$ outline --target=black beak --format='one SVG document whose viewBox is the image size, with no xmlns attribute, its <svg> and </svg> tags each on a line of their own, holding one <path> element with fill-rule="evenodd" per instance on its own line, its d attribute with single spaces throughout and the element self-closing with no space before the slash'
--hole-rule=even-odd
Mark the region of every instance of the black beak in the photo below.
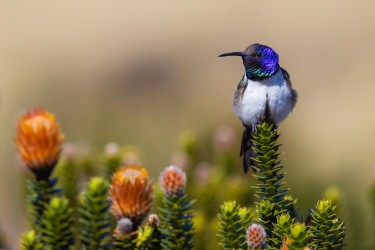
<svg viewBox="0 0 375 250">
<path fill-rule="evenodd" d="M 242 56 L 240 57 L 244 56 L 244 53 L 242 52 L 232 52 L 228 53 L 225 53 L 218 56 L 219 57 L 234 56 Z"/>
</svg>

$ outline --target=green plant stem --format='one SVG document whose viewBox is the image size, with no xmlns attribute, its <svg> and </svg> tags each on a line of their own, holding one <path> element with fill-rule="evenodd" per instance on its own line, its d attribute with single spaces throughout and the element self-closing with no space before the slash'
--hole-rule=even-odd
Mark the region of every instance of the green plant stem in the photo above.
<svg viewBox="0 0 375 250">
<path fill-rule="evenodd" d="M 125 235 L 118 236 L 113 239 L 113 246 L 114 250 L 134 249 L 135 249 L 136 246 L 137 234 L 139 232 L 135 231 L 129 234 Z"/>
<path fill-rule="evenodd" d="M 69 205 L 74 208 L 76 207 L 77 201 L 78 190 L 78 186 L 77 181 L 78 183 L 79 173 L 80 169 L 75 158 L 71 159 L 63 159 L 59 161 L 54 172 L 55 176 L 58 176 L 58 181 L 59 179 L 58 186 L 60 187 L 64 190 L 64 194 L 67 198 L 69 201 Z"/>
<path fill-rule="evenodd" d="M 258 204 L 256 206 L 259 217 L 258 218 L 258 222 L 262 225 L 263 225 L 268 237 L 267 238 L 267 245 L 273 246 L 273 242 L 268 239 L 272 239 L 273 235 L 274 224 L 275 224 L 277 219 L 278 211 L 275 207 L 276 205 L 267 200 L 263 200 Z"/>
<path fill-rule="evenodd" d="M 74 222 L 73 211 L 68 205 L 68 200 L 63 197 L 53 197 L 43 213 L 41 233 L 40 240 L 43 245 L 43 249 L 48 250 L 65 250 L 70 249 L 75 245 L 74 238 L 74 230 L 73 232 Z"/>
<path fill-rule="evenodd" d="M 23 234 L 21 240 L 21 250 L 42 250 L 43 246 L 40 242 L 34 230 L 32 230 Z"/>
<path fill-rule="evenodd" d="M 52 197 L 61 194 L 61 190 L 55 188 L 56 186 L 57 178 L 52 178 L 45 180 L 28 180 L 28 204 L 31 216 L 31 224 L 33 228 L 37 234 L 40 232 L 43 213 L 46 207 L 49 203 Z"/>
<path fill-rule="evenodd" d="M 160 228 L 162 235 L 161 245 L 162 249 L 192 249 L 194 245 L 194 228 L 192 220 L 193 215 L 191 209 L 194 202 L 188 199 L 186 195 L 179 196 L 175 195 L 170 197 L 164 195 L 162 205 L 159 209 L 161 221 L 164 223 L 164 227 Z"/>
<path fill-rule="evenodd" d="M 87 250 L 100 250 L 109 248 L 113 230 L 112 216 L 109 211 L 110 205 L 108 198 L 108 188 L 109 184 L 102 178 L 96 177 L 91 179 L 86 190 L 83 194 L 80 202 L 79 211 L 80 218 L 79 219 L 79 238 L 82 247 Z"/>
<path fill-rule="evenodd" d="M 273 227 L 274 227 L 272 235 L 274 235 L 269 239 L 274 247 L 275 250 L 276 250 L 280 249 L 284 242 L 286 238 L 289 234 L 292 223 L 293 225 L 294 219 L 287 213 L 283 214 L 279 215 L 281 216 L 277 216 L 277 223 L 274 223 Z"/>
<path fill-rule="evenodd" d="M 293 224 L 290 229 L 290 233 L 289 238 L 291 242 L 289 249 L 292 250 L 301 250 L 308 245 L 309 235 L 306 226 L 302 223 L 298 223 L 298 222 L 294 224 Z M 320 249 L 322 248 L 317 248 Z"/>
<path fill-rule="evenodd" d="M 219 228 L 218 235 L 221 240 L 220 245 L 226 249 L 245 249 L 247 245 L 246 244 L 246 231 L 248 224 L 250 220 L 248 215 L 244 215 L 240 208 L 240 206 L 236 204 L 236 201 L 227 201 L 222 204 L 219 215 L 218 213 L 219 223 Z"/>
<path fill-rule="evenodd" d="M 273 124 L 265 122 L 256 126 L 256 132 L 252 134 L 253 138 L 252 141 L 253 145 L 253 149 L 257 155 L 253 160 L 257 163 L 256 166 L 251 166 L 257 171 L 253 174 L 254 178 L 260 182 L 256 186 L 256 196 L 262 200 L 267 200 L 275 204 L 277 208 L 281 210 L 285 207 L 284 200 L 287 190 L 281 189 L 279 188 L 285 183 L 281 181 L 284 177 L 285 173 L 279 173 L 284 168 L 279 164 L 281 163 L 278 159 L 280 154 L 277 152 L 280 145 L 277 144 L 277 140 L 279 136 L 276 129 Z"/>
<path fill-rule="evenodd" d="M 159 235 L 158 228 L 155 228 L 148 225 L 145 226 L 140 228 L 139 228 L 137 237 L 135 247 L 136 250 L 156 250 L 160 249 L 160 240 Z"/>
<path fill-rule="evenodd" d="M 334 211 L 335 208 L 329 200 L 322 200 L 317 203 L 314 210 L 311 211 L 312 221 L 310 228 L 312 235 L 312 246 L 316 249 L 326 249 L 330 250 L 337 249 L 342 249 L 344 246 L 344 241 L 346 236 L 344 224 L 338 218 Z"/>
<path fill-rule="evenodd" d="M 257 205 L 259 216 L 259 222 L 264 225 L 267 233 L 267 239 L 271 239 L 272 238 L 273 226 L 277 221 L 277 216 L 286 212 L 293 207 L 290 200 L 285 198 L 287 190 L 285 189 L 281 189 L 281 186 L 286 183 L 282 181 L 286 173 L 281 173 L 283 167 L 278 159 L 280 155 L 278 152 L 279 146 L 277 140 L 279 136 L 277 132 L 277 127 L 273 124 L 268 122 L 264 122 L 256 126 L 256 130 L 252 135 L 252 148 L 257 156 L 251 159 L 256 163 L 252 167 L 254 170 L 253 177 L 260 182 L 254 188 L 256 189 L 255 196 L 259 198 L 262 201 Z M 273 246 L 273 242 L 269 240 L 268 241 L 269 246 Z"/>
</svg>

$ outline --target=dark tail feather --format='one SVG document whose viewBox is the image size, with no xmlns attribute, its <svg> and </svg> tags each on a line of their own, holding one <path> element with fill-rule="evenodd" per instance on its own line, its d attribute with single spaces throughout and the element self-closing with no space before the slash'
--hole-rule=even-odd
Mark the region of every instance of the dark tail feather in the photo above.
<svg viewBox="0 0 375 250">
<path fill-rule="evenodd" d="M 240 155 L 242 158 L 243 156 L 243 168 L 245 175 L 251 167 L 252 166 L 256 166 L 256 162 L 250 158 L 256 157 L 256 153 L 252 150 L 251 133 L 251 129 L 247 126 L 244 125 L 244 129 L 241 146 Z M 255 172 L 256 172 L 253 168 L 251 169 Z"/>
<path fill-rule="evenodd" d="M 242 139 L 240 153 L 240 157 L 241 157 L 247 152 L 249 148 L 249 144 L 251 143 L 250 138 L 251 140 L 251 132 L 244 124 L 244 127 Z"/>
</svg>

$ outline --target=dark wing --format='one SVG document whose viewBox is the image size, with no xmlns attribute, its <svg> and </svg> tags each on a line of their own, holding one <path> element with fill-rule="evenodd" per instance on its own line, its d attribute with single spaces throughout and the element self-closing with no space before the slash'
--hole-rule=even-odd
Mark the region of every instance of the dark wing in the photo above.
<svg viewBox="0 0 375 250">
<path fill-rule="evenodd" d="M 293 108 L 294 108 L 296 104 L 298 99 L 298 95 L 297 91 L 292 88 L 292 84 L 291 82 L 289 73 L 284 69 L 282 68 L 280 68 L 283 74 L 284 78 L 287 82 L 288 86 L 291 90 L 292 94 L 292 102 Z"/>
<path fill-rule="evenodd" d="M 237 101 L 238 103 L 242 98 L 243 94 L 245 91 L 247 87 L 247 81 L 245 77 L 243 76 L 237 86 L 237 88 L 234 93 L 234 104 L 235 106 Z"/>
<path fill-rule="evenodd" d="M 247 151 L 251 148 L 251 127 L 249 127 L 244 124 L 243 125 L 243 133 L 242 137 L 240 153 L 240 157 L 242 157 L 246 152 Z"/>
<path fill-rule="evenodd" d="M 256 161 L 252 159 L 257 157 L 257 156 L 252 147 L 252 134 L 253 132 L 251 126 L 250 127 L 244 124 L 244 130 L 241 145 L 241 150 L 240 154 L 243 158 L 243 169 L 245 174 L 251 169 L 255 172 L 257 171 L 253 168 L 258 165 Z"/>
<path fill-rule="evenodd" d="M 257 166 L 255 165 L 256 163 L 251 159 L 254 157 L 256 157 L 256 155 L 252 148 L 252 144 L 251 137 L 252 130 L 251 127 L 248 126 L 244 124 L 244 128 L 241 145 L 240 157 L 243 157 L 243 169 L 245 174 L 247 173 L 250 168 L 253 168 L 250 166 Z"/>
<path fill-rule="evenodd" d="M 247 81 L 244 74 L 237 86 L 237 88 L 234 93 L 233 104 L 234 107 L 237 107 L 235 106 L 240 105 L 243 95 L 247 87 Z M 240 156 L 241 157 L 243 156 L 245 152 L 249 149 L 249 145 L 251 130 L 252 126 L 249 124 L 247 125 L 243 123 L 244 128 L 241 145 Z"/>
<path fill-rule="evenodd" d="M 252 167 L 252 166 L 256 166 L 256 162 L 255 162 L 251 159 L 256 156 L 255 152 L 252 149 L 251 132 L 252 134 L 252 125 L 250 124 L 244 124 L 243 122 L 243 127 L 244 129 L 241 143 L 240 156 L 241 157 L 243 157 L 243 168 L 245 175 L 251 167 L 255 173 L 255 171 Z M 245 76 L 243 76 L 239 83 L 235 92 L 234 95 L 233 105 L 235 106 L 240 104 L 242 99 L 242 97 L 247 87 L 247 80 Z"/>
</svg>

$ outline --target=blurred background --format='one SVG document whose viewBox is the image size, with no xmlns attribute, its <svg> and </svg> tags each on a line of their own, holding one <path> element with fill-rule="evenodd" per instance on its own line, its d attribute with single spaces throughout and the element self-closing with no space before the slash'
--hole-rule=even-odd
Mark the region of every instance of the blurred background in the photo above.
<svg viewBox="0 0 375 250">
<path fill-rule="evenodd" d="M 290 72 L 293 85 L 299 92 L 299 101 L 293 113 L 280 127 L 287 175 L 287 187 L 291 187 L 291 194 L 298 199 L 298 206 L 304 213 L 320 199 L 328 187 L 335 185 L 342 190 L 342 208 L 347 211 L 346 219 L 350 240 L 349 249 L 364 249 L 369 231 L 369 211 L 367 201 L 368 186 L 372 179 L 372 170 L 375 165 L 374 129 L 375 85 L 374 63 L 375 53 L 375 3 L 350 1 L 230 1 L 198 1 L 180 2 L 159 0 L 152 2 L 134 1 L 110 2 L 28 2 L 0 1 L 0 110 L 1 119 L 0 166 L 0 222 L 3 233 L 12 245 L 16 245 L 20 234 L 27 226 L 23 199 L 24 185 L 21 177 L 23 169 L 19 165 L 13 141 L 16 123 L 21 114 L 30 107 L 42 106 L 56 115 L 69 142 L 80 144 L 93 151 L 102 152 L 109 141 L 136 145 L 142 153 L 141 159 L 155 181 L 160 170 L 172 162 L 171 156 L 178 149 L 178 137 L 186 130 L 193 131 L 198 141 L 202 158 L 210 155 L 213 134 L 218 127 L 225 125 L 234 128 L 237 140 L 233 153 L 237 156 L 242 128 L 231 108 L 232 93 L 244 72 L 240 58 L 216 58 L 221 53 L 242 50 L 250 44 L 257 42 L 273 47 L 280 55 L 280 64 Z M 252 177 L 243 175 L 240 160 L 236 158 L 238 168 L 234 170 L 243 179 Z"/>
</svg>

